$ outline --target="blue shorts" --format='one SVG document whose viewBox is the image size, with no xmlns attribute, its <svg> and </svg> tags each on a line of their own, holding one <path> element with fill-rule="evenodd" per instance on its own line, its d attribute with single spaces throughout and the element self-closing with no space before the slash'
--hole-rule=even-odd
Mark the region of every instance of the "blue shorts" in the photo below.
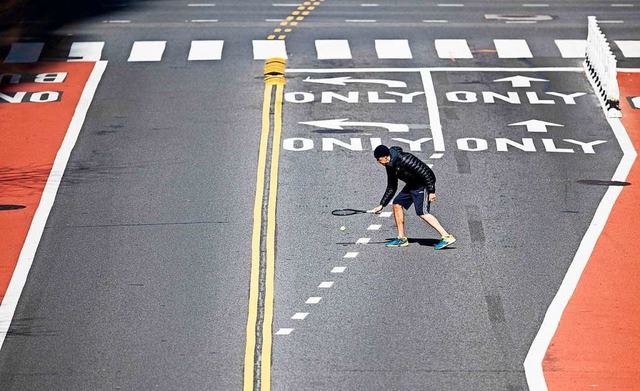
<svg viewBox="0 0 640 391">
<path fill-rule="evenodd" d="M 401 205 L 404 209 L 408 209 L 413 204 L 415 207 L 416 214 L 419 216 L 431 213 L 430 212 L 430 201 L 428 201 L 428 192 L 425 187 L 415 187 L 405 186 L 396 196 L 394 199 L 393 204 Z"/>
</svg>

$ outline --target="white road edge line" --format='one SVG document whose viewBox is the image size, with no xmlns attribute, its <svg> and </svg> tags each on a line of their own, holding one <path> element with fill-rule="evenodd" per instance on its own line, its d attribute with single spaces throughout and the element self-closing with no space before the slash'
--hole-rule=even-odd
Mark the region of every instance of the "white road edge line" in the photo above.
<svg viewBox="0 0 640 391">
<path fill-rule="evenodd" d="M 428 120 L 430 121 L 430 125 L 433 141 L 434 151 L 439 152 L 445 151 L 444 137 L 443 136 L 436 95 L 434 86 L 430 71 L 424 70 L 420 72 L 427 102 Z"/>
<path fill-rule="evenodd" d="M 619 186 L 610 186 L 607 190 L 597 209 L 591 222 L 580 244 L 572 262 L 561 284 L 559 289 L 546 312 L 544 319 L 525 359 L 524 364 L 525 373 L 528 385 L 531 390 L 548 391 L 543 372 L 542 363 L 550 343 L 556 331 L 562 315 L 576 287 L 616 201 L 623 188 Z M 636 152 L 625 128 L 619 119 L 611 118 L 608 121 L 623 152 L 623 156 L 613 176 L 612 181 L 625 181 L 637 156 Z"/>
<path fill-rule="evenodd" d="M 85 120 L 88 111 L 108 61 L 97 61 L 85 86 L 60 148 L 53 163 L 52 168 L 44 188 L 40 202 L 35 213 L 26 238 L 5 295 L 0 306 L 0 351 L 4 342 L 13 318 L 19 300 L 30 270 L 50 212 L 54 203 L 60 183 L 69 159 Z"/>
</svg>

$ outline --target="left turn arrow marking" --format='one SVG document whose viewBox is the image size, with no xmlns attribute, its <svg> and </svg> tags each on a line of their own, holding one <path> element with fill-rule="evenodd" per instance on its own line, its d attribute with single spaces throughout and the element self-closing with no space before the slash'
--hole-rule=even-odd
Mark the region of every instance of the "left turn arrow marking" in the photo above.
<svg viewBox="0 0 640 391">
<path fill-rule="evenodd" d="M 343 126 L 359 126 L 363 127 L 367 126 L 372 127 L 380 127 L 388 129 L 389 132 L 408 132 L 410 127 L 406 124 L 401 124 L 377 122 L 354 122 L 347 119 L 330 119 L 328 120 L 324 120 L 300 122 L 299 123 L 327 129 L 343 130 Z"/>
</svg>

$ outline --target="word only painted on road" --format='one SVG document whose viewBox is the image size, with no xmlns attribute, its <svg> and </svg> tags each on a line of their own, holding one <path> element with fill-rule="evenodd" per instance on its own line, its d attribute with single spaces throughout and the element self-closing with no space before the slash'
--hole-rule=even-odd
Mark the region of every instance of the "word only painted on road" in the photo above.
<svg viewBox="0 0 640 391">
<path fill-rule="evenodd" d="M 426 94 L 420 91 L 407 93 L 402 93 L 394 91 L 387 91 L 383 93 L 388 95 L 382 97 L 378 91 L 368 91 L 365 98 L 362 97 L 359 91 L 349 91 L 344 94 L 328 91 L 321 91 L 319 98 L 320 103 L 333 103 L 337 101 L 349 103 L 360 103 L 361 99 L 367 103 L 413 103 L 415 97 Z M 318 100 L 318 96 L 310 92 L 287 92 L 284 97 L 285 101 L 291 103 L 311 103 Z"/>
<path fill-rule="evenodd" d="M 11 92 L 5 91 L 0 93 L 0 103 L 8 103 L 12 104 L 21 103 L 42 103 L 57 102 L 61 100 L 62 96 L 62 91 L 41 91 L 35 92 L 23 91 Z M 39 73 L 35 74 L 27 73 L 8 73 L 0 74 L 0 85 L 11 85 L 23 83 L 38 83 L 42 84 L 63 83 L 67 77 L 67 72 L 58 72 L 56 73 Z"/>
<path fill-rule="evenodd" d="M 514 139 L 504 138 L 487 139 L 471 137 L 457 139 L 455 143 L 458 151 L 479 152 L 486 151 L 507 152 L 512 151 L 558 153 L 571 153 L 596 154 L 596 146 L 606 143 L 606 140 L 597 140 L 588 142 L 571 139 L 565 139 L 543 138 L 539 139 L 529 138 Z M 337 150 L 358 151 L 373 150 L 382 143 L 382 139 L 377 137 L 364 138 L 358 137 L 349 138 L 348 141 L 330 137 L 326 137 L 319 140 L 300 137 L 283 139 L 283 150 L 298 152 L 316 150 L 328 152 Z M 391 140 L 408 145 L 409 150 L 413 152 L 423 152 L 423 144 L 430 142 L 433 138 L 422 138 L 415 140 L 400 138 L 391 138 Z"/>
<path fill-rule="evenodd" d="M 505 95 L 490 91 L 482 91 L 480 94 L 483 102 L 492 104 L 500 101 L 512 104 L 521 104 L 525 98 L 528 103 L 533 105 L 538 104 L 546 104 L 551 105 L 556 103 L 556 99 L 545 99 L 533 91 L 526 91 L 523 98 L 519 92 L 510 91 Z M 478 93 L 469 91 L 451 91 L 446 93 L 447 100 L 451 102 L 462 103 L 474 103 L 479 101 Z M 553 96 L 561 98 L 561 101 L 568 105 L 576 105 L 575 98 L 586 95 L 583 91 L 570 94 L 566 94 L 555 92 L 545 92 L 546 95 Z"/>
</svg>

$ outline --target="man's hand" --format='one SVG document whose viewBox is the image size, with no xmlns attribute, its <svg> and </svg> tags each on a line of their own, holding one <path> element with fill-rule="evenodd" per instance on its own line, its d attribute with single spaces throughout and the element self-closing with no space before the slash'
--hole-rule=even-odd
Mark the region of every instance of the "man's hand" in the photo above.
<svg viewBox="0 0 640 391">
<path fill-rule="evenodd" d="M 367 212 L 369 212 L 374 214 L 378 214 L 382 211 L 383 207 L 382 205 L 379 205 L 373 209 Z"/>
<path fill-rule="evenodd" d="M 429 193 L 428 198 L 429 202 L 434 202 L 436 201 L 436 197 L 435 193 Z"/>
</svg>

